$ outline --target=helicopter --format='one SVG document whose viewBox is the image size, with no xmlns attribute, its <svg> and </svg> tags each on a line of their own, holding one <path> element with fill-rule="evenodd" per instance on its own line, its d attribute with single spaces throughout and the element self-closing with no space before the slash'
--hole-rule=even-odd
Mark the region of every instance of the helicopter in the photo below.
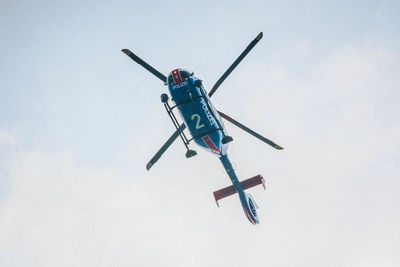
<svg viewBox="0 0 400 267">
<path fill-rule="evenodd" d="M 133 53 L 128 49 L 122 49 L 122 52 L 129 56 L 133 60 L 161 80 L 168 89 L 171 101 L 166 93 L 161 94 L 160 98 L 176 130 L 172 135 L 146 165 L 147 171 L 151 168 L 175 140 L 180 137 L 186 149 L 186 158 L 190 158 L 198 154 L 196 151 L 189 148 L 190 141 L 193 141 L 202 148 L 218 157 L 227 173 L 232 183 L 232 185 L 213 192 L 214 198 L 219 208 L 219 200 L 237 193 L 244 212 L 249 221 L 253 224 L 259 224 L 259 218 L 256 210 L 257 206 L 252 196 L 244 190 L 261 184 L 265 188 L 265 180 L 260 174 L 240 182 L 230 161 L 227 154 L 228 143 L 232 142 L 233 138 L 229 136 L 223 123 L 222 118 L 278 150 L 284 149 L 272 141 L 252 130 L 214 107 L 210 99 L 219 87 L 243 59 L 263 37 L 262 31 L 251 42 L 219 79 L 208 93 L 203 86 L 202 80 L 194 76 L 194 72 L 181 68 L 177 68 L 171 71 L 167 77 Z M 180 124 L 173 110 L 177 110 L 183 122 Z M 191 136 L 191 139 L 183 132 L 187 128 Z"/>
</svg>

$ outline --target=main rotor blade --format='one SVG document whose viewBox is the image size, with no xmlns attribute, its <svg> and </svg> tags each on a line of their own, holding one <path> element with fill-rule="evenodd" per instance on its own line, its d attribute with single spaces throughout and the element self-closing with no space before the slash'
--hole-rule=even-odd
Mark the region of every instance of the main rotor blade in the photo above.
<svg viewBox="0 0 400 267">
<path fill-rule="evenodd" d="M 177 129 L 172 135 L 160 149 L 147 164 L 146 167 L 147 170 L 149 170 L 158 160 L 163 154 L 178 137 L 179 136 L 179 132 Z M 181 124 L 179 128 L 181 130 L 179 131 L 183 131 L 186 127 L 185 124 Z"/>
<path fill-rule="evenodd" d="M 261 31 L 257 36 L 247 47 L 241 54 L 227 70 L 220 78 L 212 88 L 210 92 L 209 91 L 209 96 L 211 97 L 222 83 L 236 67 L 242 60 L 251 50 L 262 38 L 263 37 L 263 33 Z"/>
<path fill-rule="evenodd" d="M 219 111 L 218 110 L 219 115 L 223 118 L 227 120 L 233 124 L 238 127 L 257 138 L 278 150 L 282 150 L 283 148 L 270 140 L 266 138 L 255 132 L 239 122 L 235 120 L 229 116 Z"/>
<path fill-rule="evenodd" d="M 144 67 L 146 69 L 161 80 L 165 83 L 166 83 L 167 78 L 161 73 L 157 70 L 155 69 L 147 63 L 133 53 L 128 49 L 122 49 L 122 53 L 123 52 L 127 55 L 133 60 L 137 63 Z"/>
</svg>

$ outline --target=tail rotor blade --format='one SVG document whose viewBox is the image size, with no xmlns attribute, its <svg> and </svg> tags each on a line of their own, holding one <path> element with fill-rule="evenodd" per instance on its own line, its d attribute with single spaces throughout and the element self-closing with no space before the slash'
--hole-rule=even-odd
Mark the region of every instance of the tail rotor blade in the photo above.
<svg viewBox="0 0 400 267">
<path fill-rule="evenodd" d="M 237 66 L 243 59 L 252 49 L 262 38 L 263 37 L 263 33 L 261 31 L 257 36 L 247 47 L 234 62 L 226 71 L 220 78 L 212 88 L 210 92 L 209 93 L 210 98 L 215 92 L 218 88 L 223 82 Z"/>
<path fill-rule="evenodd" d="M 177 129 L 173 134 L 165 143 L 160 149 L 147 164 L 146 167 L 147 170 L 149 170 L 158 160 L 163 154 L 170 146 L 179 136 L 179 132 Z M 179 131 L 183 131 L 186 127 L 185 124 L 181 124 L 179 128 L 181 130 Z"/>
<path fill-rule="evenodd" d="M 222 112 L 218 111 L 218 112 L 220 116 L 233 124 L 238 127 L 257 138 L 262 141 L 275 148 L 275 149 L 282 150 L 283 148 L 272 141 L 266 138 L 255 132 L 239 122 L 227 115 Z"/>
<path fill-rule="evenodd" d="M 123 52 L 127 55 L 133 60 L 137 63 L 144 67 L 147 70 L 157 77 L 165 83 L 166 83 L 166 76 L 165 76 L 157 70 L 155 69 L 147 63 L 133 53 L 128 49 L 122 49 L 122 53 Z"/>
</svg>

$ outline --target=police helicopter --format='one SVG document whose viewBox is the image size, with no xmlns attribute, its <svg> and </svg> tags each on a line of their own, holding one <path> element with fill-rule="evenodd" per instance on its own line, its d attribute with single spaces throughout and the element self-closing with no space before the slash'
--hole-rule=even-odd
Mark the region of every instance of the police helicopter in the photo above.
<svg viewBox="0 0 400 267">
<path fill-rule="evenodd" d="M 283 148 L 220 111 L 216 110 L 210 99 L 223 82 L 243 59 L 262 38 L 263 35 L 261 31 L 256 37 L 239 56 L 214 85 L 208 94 L 202 84 L 202 80 L 194 76 L 194 73 L 185 69 L 179 68 L 172 70 L 167 77 L 151 66 L 129 50 L 127 49 L 122 49 L 123 52 L 158 78 L 167 86 L 172 101 L 169 100 L 169 96 L 165 93 L 161 94 L 161 100 L 176 130 L 161 148 L 147 164 L 145 169 L 149 170 L 176 139 L 180 137 L 186 149 L 186 157 L 190 158 L 196 155 L 196 151 L 189 148 L 189 143 L 193 141 L 202 148 L 218 157 L 227 173 L 232 183 L 232 185 L 214 192 L 213 194 L 218 207 L 219 207 L 218 201 L 233 194 L 238 193 L 239 198 L 245 214 L 252 224 L 259 224 L 259 219 L 256 210 L 257 206 L 252 196 L 243 190 L 262 184 L 265 190 L 265 182 L 262 176 L 258 175 L 240 182 L 230 161 L 227 154 L 228 143 L 232 141 L 232 137 L 228 135 L 221 117 L 262 141 L 279 150 Z M 174 110 L 178 110 L 183 123 L 179 123 L 175 115 Z M 190 138 L 184 133 L 186 127 L 189 131 L 191 136 Z"/>
</svg>

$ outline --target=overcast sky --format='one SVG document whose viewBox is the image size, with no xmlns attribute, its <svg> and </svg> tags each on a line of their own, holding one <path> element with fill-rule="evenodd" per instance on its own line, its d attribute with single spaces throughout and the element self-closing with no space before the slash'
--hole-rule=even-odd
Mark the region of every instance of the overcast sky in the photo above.
<svg viewBox="0 0 400 267">
<path fill-rule="evenodd" d="M 400 49 L 400 5 L 398 1 L 122 1 L 13 1 L 1 0 L 0 5 L 0 267 L 97 266 L 302 266 L 306 267 L 321 266 L 400 266 Z M 211 192 L 231 184 L 217 158 L 192 145 L 199 155 L 186 160 L 184 147 L 178 140 L 148 173 L 144 167 L 174 129 L 158 97 L 167 89 L 161 82 L 122 53 L 121 48 L 129 48 L 164 74 L 178 67 L 192 69 L 208 90 L 248 44 L 261 30 L 265 36 L 213 96 L 215 107 L 285 147 L 282 151 L 274 150 L 228 123 L 227 130 L 234 139 L 229 148 L 229 155 L 241 180 L 260 173 L 265 177 L 268 189 L 254 188 L 249 190 L 259 206 L 260 225 L 254 226 L 247 221 L 236 195 L 221 201 L 218 209 Z"/>
</svg>

